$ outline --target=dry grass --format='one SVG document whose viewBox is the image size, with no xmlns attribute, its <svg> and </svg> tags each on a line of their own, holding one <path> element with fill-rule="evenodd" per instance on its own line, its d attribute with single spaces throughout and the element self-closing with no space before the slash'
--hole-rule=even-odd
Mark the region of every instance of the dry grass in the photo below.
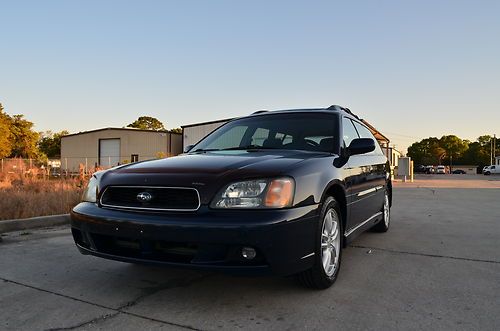
<svg viewBox="0 0 500 331">
<path fill-rule="evenodd" d="M 77 179 L 42 179 L 24 178 L 20 176 L 16 178 L 6 177 L 0 174 L 0 220 L 25 218 L 61 214 L 68 213 L 80 200 L 83 189 L 83 183 Z"/>
</svg>

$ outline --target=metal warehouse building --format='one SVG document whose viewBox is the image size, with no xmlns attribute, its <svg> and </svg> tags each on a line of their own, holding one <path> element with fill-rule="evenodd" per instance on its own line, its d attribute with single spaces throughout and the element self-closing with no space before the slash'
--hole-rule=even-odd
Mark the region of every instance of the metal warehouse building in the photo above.
<svg viewBox="0 0 500 331">
<path fill-rule="evenodd" d="M 175 156 L 182 152 L 182 135 L 165 131 L 161 131 L 143 130 L 131 128 L 105 128 L 94 130 L 63 136 L 61 140 L 61 169 L 70 172 L 78 172 L 81 164 L 87 169 L 93 169 L 94 167 L 107 168 L 115 166 L 124 163 L 135 162 L 143 160 L 165 157 Z"/>
<path fill-rule="evenodd" d="M 225 119 L 223 120 L 219 120 L 207 122 L 193 124 L 181 126 L 183 133 L 183 149 L 190 145 L 194 145 L 211 132 L 232 119 Z"/>
</svg>

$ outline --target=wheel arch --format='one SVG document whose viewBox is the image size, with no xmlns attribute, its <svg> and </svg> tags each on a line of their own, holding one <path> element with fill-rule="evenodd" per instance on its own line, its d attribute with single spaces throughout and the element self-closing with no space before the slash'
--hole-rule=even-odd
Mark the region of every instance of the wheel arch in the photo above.
<svg viewBox="0 0 500 331">
<path fill-rule="evenodd" d="M 348 215 L 347 208 L 347 204 L 346 193 L 344 185 L 341 181 L 334 180 L 326 187 L 322 196 L 321 201 L 322 203 L 328 196 L 332 196 L 338 203 L 340 207 L 341 211 L 342 223 L 342 227 L 343 231 L 345 231 Z"/>
<path fill-rule="evenodd" d="M 392 207 L 393 201 L 393 192 L 392 181 L 389 179 L 387 182 L 387 189 L 389 196 L 389 206 Z"/>
</svg>

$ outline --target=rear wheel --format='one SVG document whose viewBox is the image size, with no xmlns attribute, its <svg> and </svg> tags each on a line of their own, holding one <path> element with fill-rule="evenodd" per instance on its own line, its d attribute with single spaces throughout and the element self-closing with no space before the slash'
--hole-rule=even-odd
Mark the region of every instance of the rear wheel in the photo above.
<svg viewBox="0 0 500 331">
<path fill-rule="evenodd" d="M 382 213 L 383 217 L 373 228 L 374 231 L 379 232 L 387 232 L 389 228 L 390 224 L 390 204 L 389 195 L 387 191 L 387 189 L 384 195 L 384 203 L 382 209 Z"/>
<path fill-rule="evenodd" d="M 336 281 L 340 268 L 343 239 L 342 219 L 339 206 L 336 200 L 332 197 L 328 197 L 323 204 L 317 231 L 314 256 L 315 261 L 313 267 L 303 272 L 298 275 L 299 280 L 304 286 L 319 289 L 325 289 L 329 287 Z"/>
</svg>

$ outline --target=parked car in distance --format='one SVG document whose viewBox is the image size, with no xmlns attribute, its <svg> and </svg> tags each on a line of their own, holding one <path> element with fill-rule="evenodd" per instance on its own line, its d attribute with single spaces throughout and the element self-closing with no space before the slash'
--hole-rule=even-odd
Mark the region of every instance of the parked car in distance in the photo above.
<svg viewBox="0 0 500 331">
<path fill-rule="evenodd" d="M 83 196 L 83 201 L 71 211 L 73 239 L 81 253 L 119 261 L 223 271 L 244 274 L 296 275 L 305 286 L 323 289 L 332 285 L 337 278 L 341 265 L 343 247 L 367 229 L 385 233 L 389 229 L 392 188 L 389 163 L 371 132 L 349 109 L 337 106 L 322 109 L 307 109 L 260 112 L 228 122 L 204 138 L 183 155 L 164 159 L 132 163 L 94 174 Z"/>
<path fill-rule="evenodd" d="M 500 166 L 492 165 L 488 166 L 483 169 L 483 174 L 486 175 L 496 174 L 500 174 Z"/>
<path fill-rule="evenodd" d="M 446 174 L 446 167 L 443 165 L 438 165 L 436 168 L 436 174 Z"/>
<path fill-rule="evenodd" d="M 453 174 L 466 174 L 466 171 L 465 171 L 461 169 L 455 169 L 457 170 L 453 170 L 452 173 Z"/>
<path fill-rule="evenodd" d="M 423 165 L 418 165 L 414 167 L 414 172 L 417 173 L 425 173 L 426 171 L 426 167 Z"/>
<path fill-rule="evenodd" d="M 431 165 L 429 166 L 424 167 L 426 168 L 425 171 L 426 174 L 431 174 L 435 173 L 435 169 L 434 166 Z"/>
<path fill-rule="evenodd" d="M 49 176 L 54 178 L 58 178 L 61 177 L 61 168 L 59 167 L 51 167 L 49 171 Z"/>
</svg>

